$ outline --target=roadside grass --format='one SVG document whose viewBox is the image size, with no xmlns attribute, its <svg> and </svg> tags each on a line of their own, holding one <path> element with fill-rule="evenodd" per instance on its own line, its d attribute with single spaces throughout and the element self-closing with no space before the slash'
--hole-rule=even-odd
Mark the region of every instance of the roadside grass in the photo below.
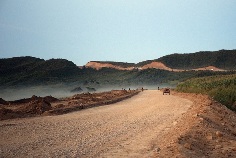
<svg viewBox="0 0 236 158">
<path fill-rule="evenodd" d="M 177 86 L 176 90 L 180 92 L 195 93 L 207 94 L 212 97 L 213 97 L 213 99 L 223 104 L 233 111 L 236 111 L 236 76 L 235 74 L 233 75 L 221 75 L 206 77 L 196 78 L 190 79 L 177 85 Z"/>
</svg>

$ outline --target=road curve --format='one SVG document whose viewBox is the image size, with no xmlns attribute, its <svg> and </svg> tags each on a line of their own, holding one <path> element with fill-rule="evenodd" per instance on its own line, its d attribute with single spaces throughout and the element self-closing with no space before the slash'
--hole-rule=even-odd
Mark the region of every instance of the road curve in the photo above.
<svg viewBox="0 0 236 158">
<path fill-rule="evenodd" d="M 110 105 L 102 106 L 62 115 L 19 119 L 0 121 L 0 157 L 87 157 L 149 157 L 153 150 L 151 145 L 153 141 L 158 141 L 165 132 L 177 123 L 176 122 L 181 115 L 188 110 L 192 103 L 191 101 L 172 95 L 162 95 L 161 91 L 153 90 L 147 90 L 129 99 Z"/>
</svg>

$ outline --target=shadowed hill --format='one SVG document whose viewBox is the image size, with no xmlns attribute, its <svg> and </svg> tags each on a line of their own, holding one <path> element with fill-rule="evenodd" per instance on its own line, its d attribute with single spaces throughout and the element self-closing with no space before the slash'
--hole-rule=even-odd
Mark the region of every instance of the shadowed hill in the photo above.
<svg viewBox="0 0 236 158">
<path fill-rule="evenodd" d="M 158 59 L 141 62 L 136 65 L 141 66 L 142 66 L 150 63 L 154 61 L 161 62 L 167 66 L 173 69 L 182 69 L 187 70 L 205 67 L 210 66 L 215 66 L 215 67 L 227 70 L 235 70 L 236 68 L 236 50 L 220 50 L 218 51 L 206 51 L 193 53 L 185 54 L 173 54 L 165 56 L 162 57 Z"/>
<path fill-rule="evenodd" d="M 27 56 L 25 57 L 16 57 L 4 59 L 0 59 L 0 72 L 2 75 L 6 75 L 13 74 L 18 72 L 22 72 L 26 71 L 30 68 L 32 69 L 37 65 L 41 64 L 41 63 L 45 62 L 45 60 L 33 57 Z"/>
<path fill-rule="evenodd" d="M 16 86 L 22 85 L 25 86 L 39 85 L 60 84 L 71 84 L 71 83 L 79 85 L 97 87 L 117 85 L 155 85 L 163 83 L 174 83 L 175 85 L 179 82 L 194 77 L 198 77 L 225 74 L 234 74 L 235 71 L 230 72 L 230 71 L 178 71 L 172 69 L 176 69 L 190 70 L 196 68 L 205 67 L 210 65 L 229 70 L 236 70 L 236 50 L 222 50 L 214 52 L 201 52 L 190 54 L 174 54 L 165 56 L 155 60 L 150 60 L 138 63 L 139 64 L 119 62 L 97 62 L 103 64 L 99 69 L 83 66 L 81 69 L 72 62 L 65 59 L 54 59 L 46 60 L 33 57 L 17 57 L 5 59 L 0 59 L 0 83 L 1 87 Z M 156 67 L 152 62 L 154 62 L 158 63 Z M 108 67 L 104 67 L 104 65 L 108 65 Z"/>
<path fill-rule="evenodd" d="M 140 62 L 136 64 L 134 63 L 117 62 L 105 61 L 94 61 L 91 63 L 97 63 L 97 66 L 96 64 L 92 65 L 88 65 L 88 67 L 96 68 L 107 67 L 117 69 L 121 69 L 130 70 L 134 68 L 140 68 L 144 69 L 147 67 L 151 68 L 151 67 L 159 69 L 172 70 L 190 70 L 209 67 L 215 67 L 224 70 L 236 70 L 236 50 L 221 50 L 217 51 L 205 51 L 193 53 L 179 54 L 176 53 L 174 54 L 167 55 L 157 59 Z M 149 64 L 154 63 L 158 64 L 156 66 L 152 66 Z"/>
<path fill-rule="evenodd" d="M 52 82 L 57 82 L 67 80 L 74 77 L 74 76 L 79 74 L 80 70 L 73 62 L 63 59 L 55 59 L 45 60 L 37 58 L 31 57 L 13 57 L 15 58 L 4 59 L 0 59 L 0 83 L 4 85 L 19 85 L 43 83 Z"/>
</svg>

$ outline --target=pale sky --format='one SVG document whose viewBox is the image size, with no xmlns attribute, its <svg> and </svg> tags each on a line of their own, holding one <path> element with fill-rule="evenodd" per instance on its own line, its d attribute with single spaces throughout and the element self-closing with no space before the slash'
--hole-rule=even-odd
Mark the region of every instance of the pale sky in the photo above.
<svg viewBox="0 0 236 158">
<path fill-rule="evenodd" d="M 193 53 L 199 51 L 213 51 L 223 49 L 236 49 L 236 0 L 0 0 L 0 58 L 6 58 L 18 56 L 32 56 L 45 59 L 56 58 L 68 59 L 78 65 L 83 65 L 90 61 L 113 61 L 132 62 L 137 63 L 145 60 L 156 59 L 167 54 L 178 53 Z"/>
</svg>

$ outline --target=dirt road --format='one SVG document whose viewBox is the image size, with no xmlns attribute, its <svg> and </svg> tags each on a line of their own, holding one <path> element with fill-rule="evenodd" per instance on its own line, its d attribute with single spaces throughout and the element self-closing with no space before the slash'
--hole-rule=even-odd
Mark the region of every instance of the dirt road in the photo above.
<svg viewBox="0 0 236 158">
<path fill-rule="evenodd" d="M 149 90 L 141 93 L 131 98 L 115 104 L 93 108 L 58 116 L 49 116 L 0 121 L 0 157 L 148 157 L 154 153 L 157 149 L 154 149 L 152 145 L 152 141 L 157 141 L 162 138 L 162 135 L 175 125 L 182 114 L 185 113 L 192 104 L 192 102 L 186 99 L 171 95 L 162 95 L 161 91 Z"/>
</svg>

